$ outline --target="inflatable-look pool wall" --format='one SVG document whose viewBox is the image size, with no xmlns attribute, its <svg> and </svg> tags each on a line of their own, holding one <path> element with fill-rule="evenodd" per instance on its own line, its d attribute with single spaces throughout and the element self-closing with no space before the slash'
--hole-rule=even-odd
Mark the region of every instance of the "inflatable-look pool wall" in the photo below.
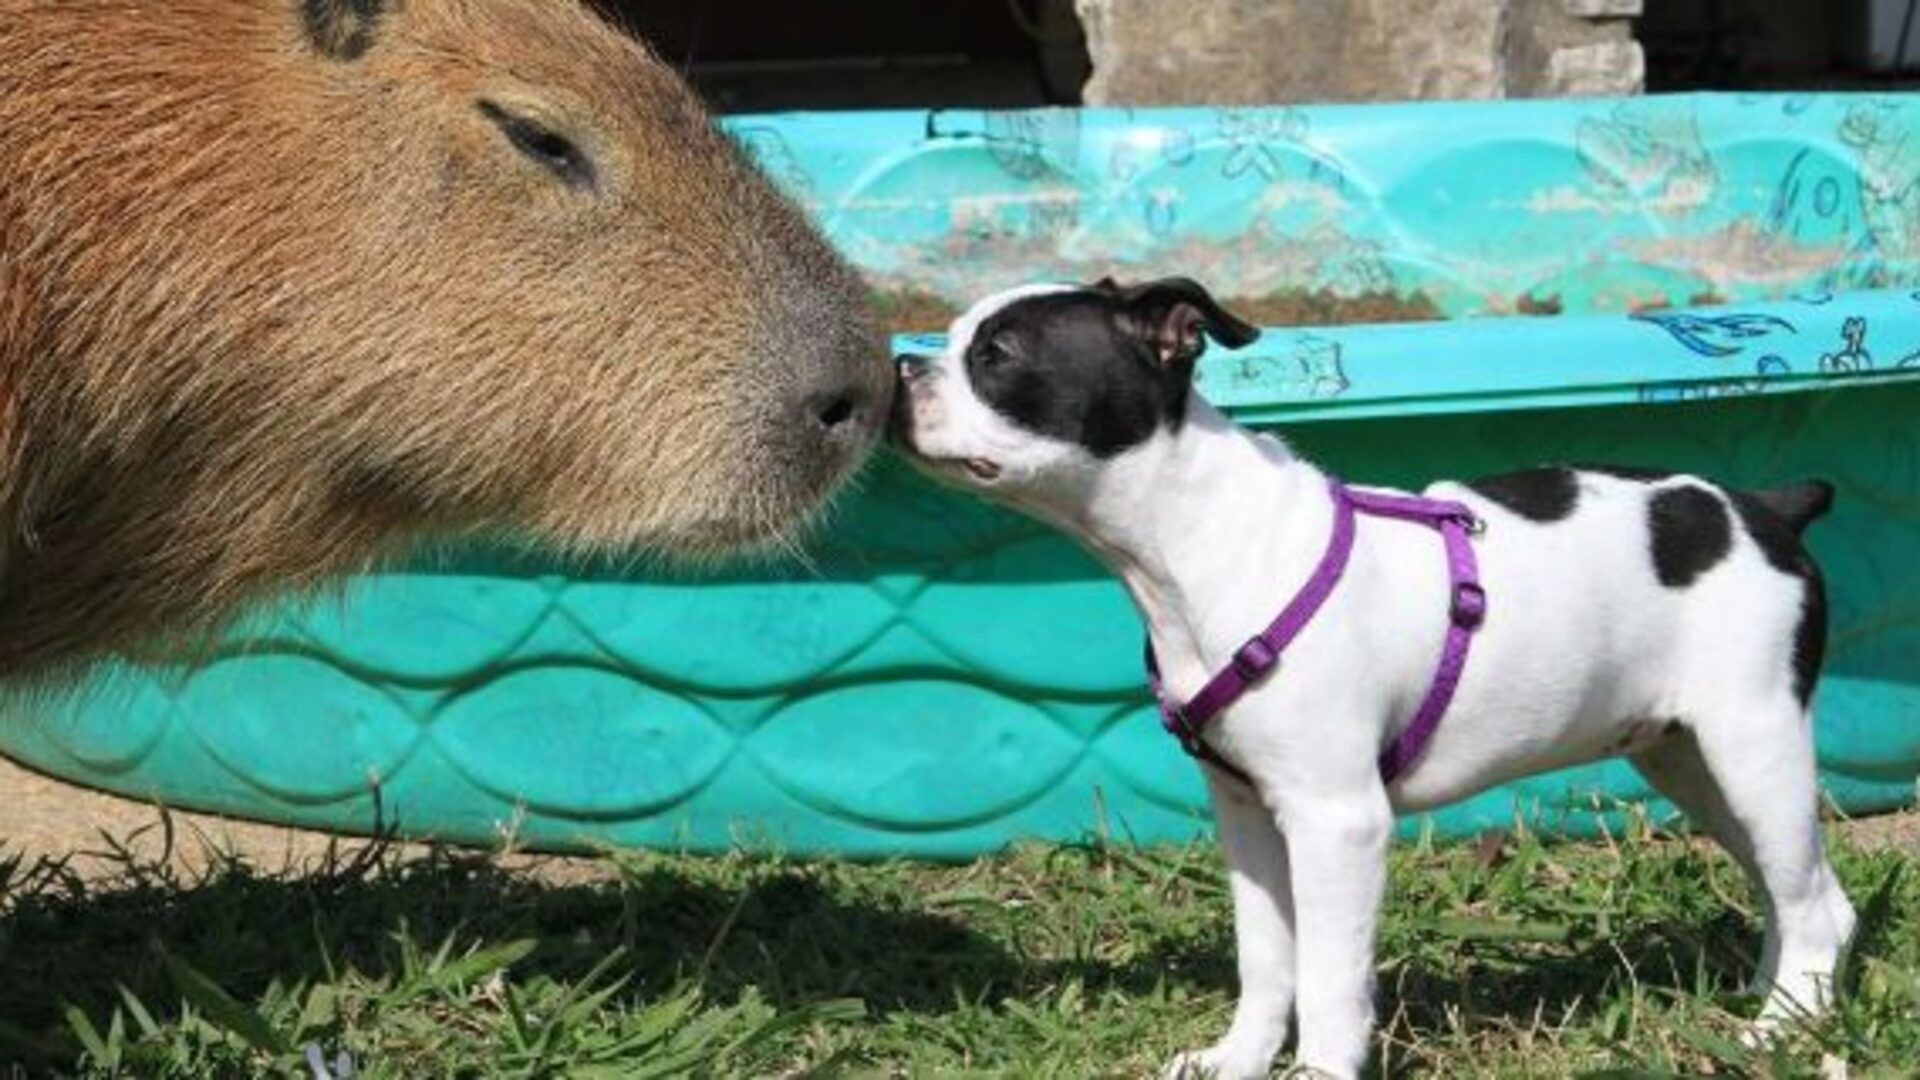
<svg viewBox="0 0 1920 1080">
<path fill-rule="evenodd" d="M 1271 332 L 1252 348 L 1206 359 L 1203 390 L 1245 422 L 1279 427 L 1303 450 L 1360 482 L 1410 484 L 1558 459 L 1660 464 L 1756 486 L 1817 474 L 1839 485 L 1837 510 L 1810 535 L 1830 579 L 1836 621 L 1817 722 L 1825 784 L 1842 807 L 1861 812 L 1911 799 L 1920 734 L 1920 351 L 1920 99 L 1808 95 L 1382 107 L 767 116 L 732 121 L 740 140 L 880 284 L 960 298 L 1035 278 L 1187 272 L 1234 296 L 1305 287 L 1344 294 L 1420 292 L 1449 315 L 1502 315 L 1527 296 L 1566 315 Z M 344 601 L 271 610 L 241 629 L 219 660 L 195 671 L 120 672 L 66 701 L 19 704 L 0 737 L 17 757 L 63 777 L 190 806 L 349 830 L 395 824 L 408 833 L 562 846 L 602 843 L 962 856 L 1021 837 L 1183 839 L 1207 827 L 1197 770 L 1160 734 L 1141 688 L 1139 626 L 1120 589 L 1075 549 L 1032 523 L 933 488 L 884 459 L 815 545 L 815 566 L 753 567 L 698 584 L 470 551 L 357 581 Z M 1443 832 L 1510 823 L 1517 809 L 1544 827 L 1584 831 L 1643 788 L 1617 762 L 1534 779 L 1436 815 Z"/>
</svg>

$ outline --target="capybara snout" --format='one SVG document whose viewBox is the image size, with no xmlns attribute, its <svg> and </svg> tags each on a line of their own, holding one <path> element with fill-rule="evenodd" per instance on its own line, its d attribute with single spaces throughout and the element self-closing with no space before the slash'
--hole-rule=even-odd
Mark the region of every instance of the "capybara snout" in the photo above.
<svg viewBox="0 0 1920 1080">
<path fill-rule="evenodd" d="M 871 447 L 891 386 L 883 339 L 855 274 L 714 125 L 672 70 L 576 4 L 551 0 L 114 0 L 91 4 L 0 0 L 0 446 L 0 679 L 138 643 L 158 632 L 209 627 L 247 598 L 363 565 L 415 537 L 504 529 L 571 551 L 711 553 L 788 535 L 825 501 Z"/>
</svg>

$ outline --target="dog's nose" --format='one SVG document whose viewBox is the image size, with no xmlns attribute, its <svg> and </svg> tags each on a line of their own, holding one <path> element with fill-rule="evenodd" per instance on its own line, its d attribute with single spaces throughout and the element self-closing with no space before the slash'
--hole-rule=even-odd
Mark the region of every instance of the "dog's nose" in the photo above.
<svg viewBox="0 0 1920 1080">
<path fill-rule="evenodd" d="M 930 358 L 919 354 L 900 354 L 894 359 L 900 378 L 903 382 L 910 382 L 925 375 L 930 368 Z"/>
</svg>

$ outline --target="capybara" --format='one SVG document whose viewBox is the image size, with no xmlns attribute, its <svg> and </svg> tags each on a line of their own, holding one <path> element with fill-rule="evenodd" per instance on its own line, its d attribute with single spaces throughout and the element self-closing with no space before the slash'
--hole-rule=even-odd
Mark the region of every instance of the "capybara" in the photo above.
<svg viewBox="0 0 1920 1080">
<path fill-rule="evenodd" d="M 856 276 L 727 139 L 672 69 L 573 0 L 0 0 L 0 609 L 0 682 L 33 683 L 112 655 L 172 648 L 217 628 L 248 601 L 359 569 L 423 539 L 498 530 L 571 553 L 708 554 L 787 538 L 864 457 L 886 409 L 891 367 Z"/>
</svg>

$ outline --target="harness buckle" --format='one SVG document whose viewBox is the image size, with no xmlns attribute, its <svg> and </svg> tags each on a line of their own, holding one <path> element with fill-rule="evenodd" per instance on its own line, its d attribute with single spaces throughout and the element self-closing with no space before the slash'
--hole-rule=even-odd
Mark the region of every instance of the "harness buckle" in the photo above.
<svg viewBox="0 0 1920 1080">
<path fill-rule="evenodd" d="M 1279 653 L 1261 636 L 1255 636 L 1242 645 L 1233 655 L 1230 662 L 1232 669 L 1245 681 L 1251 683 L 1272 668 L 1279 660 Z"/>
<path fill-rule="evenodd" d="M 1455 584 L 1453 591 L 1450 615 L 1455 625 L 1467 630 L 1477 630 L 1484 622 L 1488 605 L 1486 591 L 1477 581 L 1462 581 Z"/>
</svg>

